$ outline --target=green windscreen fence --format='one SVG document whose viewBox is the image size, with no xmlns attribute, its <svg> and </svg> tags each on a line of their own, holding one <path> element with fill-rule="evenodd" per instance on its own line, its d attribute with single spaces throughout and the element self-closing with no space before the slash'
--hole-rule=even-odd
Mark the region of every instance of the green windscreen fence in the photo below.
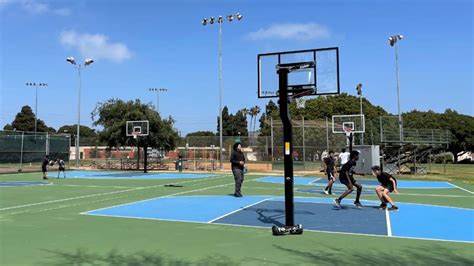
<svg viewBox="0 0 474 266">
<path fill-rule="evenodd" d="M 55 134 L 40 132 L 42 133 L 12 131 L 0 131 L 0 172 L 10 172 L 26 170 L 33 170 L 39 167 L 45 155 L 49 154 L 51 160 L 55 160 L 61 158 L 68 163 L 69 159 L 70 141 L 70 136 L 66 134 Z"/>
</svg>

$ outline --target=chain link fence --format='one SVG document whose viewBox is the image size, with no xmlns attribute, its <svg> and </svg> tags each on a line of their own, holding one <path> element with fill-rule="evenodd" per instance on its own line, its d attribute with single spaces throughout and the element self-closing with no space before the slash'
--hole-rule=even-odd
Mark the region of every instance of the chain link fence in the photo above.
<svg viewBox="0 0 474 266">
<path fill-rule="evenodd" d="M 70 140 L 70 135 L 66 134 L 62 134 L 38 132 L 4 131 L 0 131 L 0 172 L 40 171 L 40 167 L 45 155 L 49 155 L 51 160 L 55 160 L 61 158 L 67 163 L 69 162 Z"/>
</svg>

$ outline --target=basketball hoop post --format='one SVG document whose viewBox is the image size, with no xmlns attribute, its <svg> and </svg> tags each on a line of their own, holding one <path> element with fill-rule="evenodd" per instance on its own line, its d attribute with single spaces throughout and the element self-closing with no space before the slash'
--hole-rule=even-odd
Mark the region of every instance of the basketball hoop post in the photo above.
<svg viewBox="0 0 474 266">
<path fill-rule="evenodd" d="M 292 139 L 292 125 L 289 113 L 288 104 L 288 76 L 289 70 L 286 68 L 281 68 L 277 70 L 279 77 L 279 96 L 280 116 L 282 121 L 283 127 L 284 155 L 284 173 L 285 195 L 285 226 L 294 226 L 294 194 L 293 190 L 294 182 L 293 176 Z"/>
</svg>

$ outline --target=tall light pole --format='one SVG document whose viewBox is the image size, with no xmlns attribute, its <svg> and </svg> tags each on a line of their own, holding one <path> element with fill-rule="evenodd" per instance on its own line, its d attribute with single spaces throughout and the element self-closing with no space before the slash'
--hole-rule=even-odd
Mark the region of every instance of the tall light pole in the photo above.
<svg viewBox="0 0 474 266">
<path fill-rule="evenodd" d="M 223 90 L 222 85 L 222 24 L 226 21 L 231 22 L 235 20 L 240 21 L 243 17 L 239 12 L 234 15 L 227 15 L 225 20 L 222 16 L 218 16 L 217 21 L 219 25 L 219 69 L 218 73 L 219 87 L 219 126 L 220 148 L 220 169 L 223 169 L 223 163 L 222 159 L 223 155 L 222 148 L 223 150 L 223 132 L 222 109 Z M 202 25 L 205 26 L 209 24 L 212 25 L 216 21 L 214 17 L 208 18 L 203 18 L 201 22 Z"/>
<path fill-rule="evenodd" d="M 156 104 L 156 112 L 159 113 L 159 96 L 160 92 L 167 92 L 168 90 L 164 88 L 149 88 L 149 91 L 152 92 L 156 92 L 157 97 Z"/>
<path fill-rule="evenodd" d="M 357 92 L 358 96 L 359 94 L 360 104 L 360 113 L 361 117 L 363 115 L 362 100 L 362 85 L 363 84 L 359 83 L 356 88 Z M 364 145 L 364 133 L 362 133 L 361 136 L 361 145 Z M 365 124 L 365 121 L 364 122 Z"/>
<path fill-rule="evenodd" d="M 74 58 L 75 57 L 67 57 L 66 61 L 72 64 L 78 71 L 78 93 L 77 114 L 77 128 L 76 141 L 75 146 L 76 144 L 76 168 L 80 167 L 79 166 L 79 161 L 80 151 L 79 147 L 80 143 L 80 117 L 81 87 L 81 70 L 85 67 L 93 63 L 94 62 L 91 58 L 86 58 L 83 65 L 79 64 L 77 64 Z"/>
<path fill-rule="evenodd" d="M 397 91 L 397 95 L 398 115 L 399 129 L 399 133 L 400 145 L 403 141 L 403 129 L 401 113 L 400 106 L 400 100 L 399 71 L 398 58 L 398 54 L 397 41 L 401 40 L 404 36 L 400 34 L 395 35 L 391 36 L 388 39 L 390 46 L 395 47 L 395 53 L 396 71 Z"/>
<path fill-rule="evenodd" d="M 41 83 L 29 82 L 25 84 L 27 85 L 25 86 L 34 86 L 35 88 L 35 127 L 34 131 L 36 136 L 37 130 L 38 112 L 37 108 L 38 102 L 38 87 L 45 87 L 49 85 L 46 83 Z"/>
</svg>

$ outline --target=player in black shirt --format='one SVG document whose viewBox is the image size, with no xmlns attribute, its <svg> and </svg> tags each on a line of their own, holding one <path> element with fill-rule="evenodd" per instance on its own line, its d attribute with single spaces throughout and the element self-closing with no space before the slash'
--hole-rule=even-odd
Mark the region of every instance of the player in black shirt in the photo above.
<svg viewBox="0 0 474 266">
<path fill-rule="evenodd" d="M 393 192 L 398 193 L 397 186 L 397 182 L 395 178 L 391 175 L 385 172 L 383 172 L 379 166 L 372 166 L 372 174 L 376 177 L 380 184 L 375 190 L 381 202 L 380 208 L 385 209 L 387 205 L 386 203 L 389 202 L 392 206 L 387 210 L 398 210 L 398 207 L 394 203 L 389 194 L 389 193 Z"/>
<path fill-rule="evenodd" d="M 355 174 L 364 176 L 366 174 L 360 173 L 356 173 L 354 170 L 357 161 L 359 157 L 359 151 L 352 151 L 350 154 L 350 158 L 348 162 L 341 167 L 339 178 L 340 182 L 346 186 L 347 190 L 338 198 L 334 200 L 335 205 L 340 209 L 340 204 L 343 198 L 352 193 L 354 189 L 353 190 L 354 185 L 357 189 L 357 194 L 354 203 L 357 207 L 361 208 L 363 206 L 360 202 L 360 197 L 362 189 L 362 185 L 355 180 L 353 176 Z"/>
<path fill-rule="evenodd" d="M 244 153 L 243 155 L 241 144 L 238 142 L 233 145 L 233 151 L 232 151 L 230 160 L 231 164 L 232 171 L 234 176 L 235 186 L 234 196 L 237 197 L 242 197 L 241 190 L 242 184 L 244 180 L 245 158 Z"/>
<path fill-rule="evenodd" d="M 43 179 L 48 179 L 47 176 L 48 169 L 47 168 L 49 164 L 50 160 L 49 162 L 49 157 L 50 156 L 46 155 L 42 163 L 41 167 L 43 175 Z"/>
<path fill-rule="evenodd" d="M 332 195 L 332 186 L 335 181 L 336 180 L 334 175 L 335 171 L 335 166 L 334 151 L 329 151 L 329 155 L 323 159 L 325 164 L 325 170 L 328 180 L 328 184 L 326 187 L 324 191 L 326 195 L 327 194 Z"/>
</svg>

